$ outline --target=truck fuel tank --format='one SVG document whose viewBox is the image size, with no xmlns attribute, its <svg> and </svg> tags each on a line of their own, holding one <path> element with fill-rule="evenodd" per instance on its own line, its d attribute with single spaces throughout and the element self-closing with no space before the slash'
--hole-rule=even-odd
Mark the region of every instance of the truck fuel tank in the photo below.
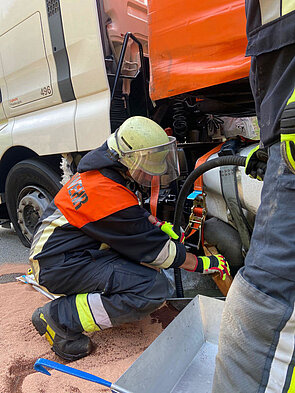
<svg viewBox="0 0 295 393">
<path fill-rule="evenodd" d="M 222 191 L 220 173 L 220 168 L 215 168 L 208 171 L 203 175 L 204 187 L 206 194 L 206 201 L 208 213 L 209 216 L 213 216 L 218 218 L 225 222 L 229 222 L 231 221 L 228 209 L 225 202 Z M 251 178 L 245 174 L 245 168 L 241 167 L 238 167 L 236 173 L 237 186 L 239 198 L 245 215 L 251 221 L 253 221 L 260 203 L 261 193 L 263 182 Z M 239 155 L 247 156 L 249 153 L 256 145 L 250 145 L 240 150 Z M 213 159 L 218 157 L 218 154 L 214 154 L 209 159 Z"/>
</svg>

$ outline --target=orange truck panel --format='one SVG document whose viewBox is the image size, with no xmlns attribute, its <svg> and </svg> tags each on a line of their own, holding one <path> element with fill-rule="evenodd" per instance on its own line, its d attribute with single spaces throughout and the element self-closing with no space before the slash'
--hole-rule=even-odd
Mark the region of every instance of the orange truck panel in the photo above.
<svg viewBox="0 0 295 393">
<path fill-rule="evenodd" d="M 227 1 L 229 0 L 148 0 L 149 44 L 149 53 L 151 68 L 151 78 L 150 91 L 152 99 L 156 100 L 246 77 L 249 75 L 250 59 L 244 57 L 247 42 L 246 33 L 245 0 Z"/>
</svg>

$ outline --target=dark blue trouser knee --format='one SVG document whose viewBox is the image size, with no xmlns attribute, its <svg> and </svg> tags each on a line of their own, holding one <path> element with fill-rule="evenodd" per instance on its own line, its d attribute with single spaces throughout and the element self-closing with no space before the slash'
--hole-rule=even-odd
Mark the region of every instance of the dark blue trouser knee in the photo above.
<svg viewBox="0 0 295 393">
<path fill-rule="evenodd" d="M 173 289 L 165 275 L 161 272 L 159 272 L 154 269 L 130 262 L 118 256 L 114 256 L 107 264 L 103 264 L 103 268 L 99 267 L 100 261 L 97 261 L 97 267 L 93 264 L 92 280 L 94 285 L 93 289 L 89 291 L 89 282 L 79 282 L 79 291 L 75 294 L 64 296 L 51 302 L 51 313 L 52 318 L 66 329 L 73 331 L 92 331 L 99 330 L 129 322 L 141 319 L 161 306 L 166 299 L 172 295 Z"/>
</svg>

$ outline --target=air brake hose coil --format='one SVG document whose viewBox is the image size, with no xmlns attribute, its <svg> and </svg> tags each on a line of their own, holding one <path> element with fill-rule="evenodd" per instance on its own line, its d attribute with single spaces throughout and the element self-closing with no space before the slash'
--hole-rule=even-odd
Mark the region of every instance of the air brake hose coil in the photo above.
<svg viewBox="0 0 295 393">
<path fill-rule="evenodd" d="M 244 167 L 246 164 L 246 157 L 240 156 L 232 156 L 224 156 L 220 157 L 207 161 L 192 171 L 185 181 L 182 187 L 180 192 L 176 203 L 176 207 L 174 217 L 174 223 L 173 227 L 175 232 L 180 236 L 180 230 L 181 218 L 187 196 L 190 191 L 192 186 L 198 177 L 202 176 L 206 172 L 217 167 L 229 165 L 240 166 Z M 181 277 L 181 271 L 179 268 L 175 268 L 174 271 L 176 291 L 176 296 L 180 298 L 184 297 L 183 287 Z"/>
</svg>

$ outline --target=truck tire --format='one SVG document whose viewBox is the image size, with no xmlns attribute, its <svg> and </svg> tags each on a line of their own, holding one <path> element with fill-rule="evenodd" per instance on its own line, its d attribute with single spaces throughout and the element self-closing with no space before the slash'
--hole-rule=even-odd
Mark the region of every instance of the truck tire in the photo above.
<svg viewBox="0 0 295 393">
<path fill-rule="evenodd" d="M 13 166 L 7 176 L 5 190 L 5 196 L 7 208 L 11 221 L 18 236 L 22 242 L 26 247 L 30 247 L 35 227 L 38 221 L 48 204 L 54 197 L 61 187 L 60 178 L 56 172 L 45 163 L 37 159 L 26 159 Z"/>
</svg>

